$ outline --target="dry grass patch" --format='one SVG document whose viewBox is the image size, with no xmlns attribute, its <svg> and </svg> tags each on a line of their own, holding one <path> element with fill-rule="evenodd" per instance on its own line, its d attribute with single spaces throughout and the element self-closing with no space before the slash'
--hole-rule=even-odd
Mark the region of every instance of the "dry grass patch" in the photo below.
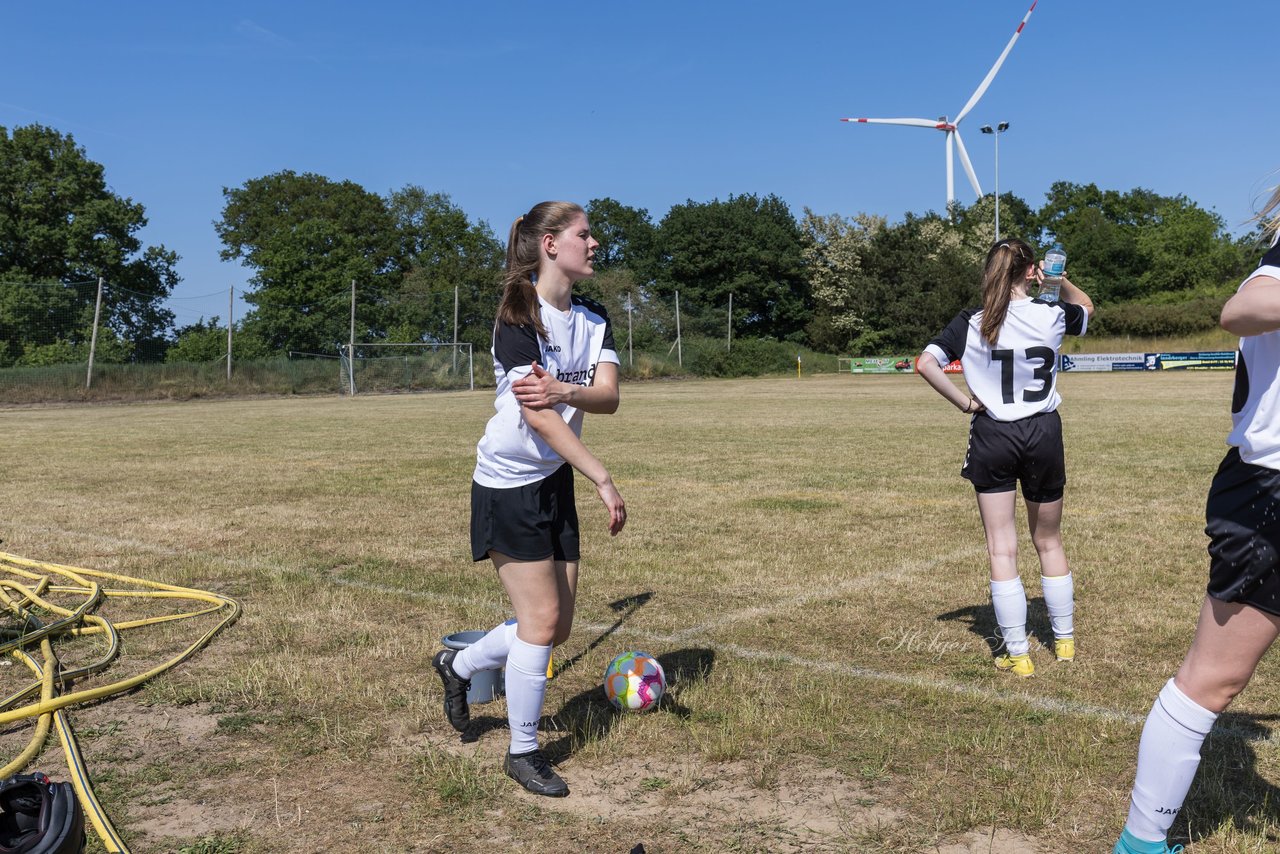
<svg viewBox="0 0 1280 854">
<path fill-rule="evenodd" d="M 476 707 L 480 738 L 463 744 L 443 721 L 429 656 L 445 633 L 492 626 L 508 615 L 491 567 L 471 564 L 466 537 L 473 447 L 492 408 L 491 392 L 57 408 L 0 412 L 10 454 L 4 549 L 17 554 L 217 590 L 244 600 L 244 618 L 193 661 L 133 695 L 73 713 L 107 805 L 136 852 L 482 851 L 689 850 L 1023 851 L 1104 850 L 1122 825 L 1142 716 L 1188 646 L 1204 582 L 1203 499 L 1227 433 L 1230 374 L 1063 375 L 1069 478 L 1064 536 L 1077 579 L 1080 659 L 1065 667 L 1037 649 L 1038 679 L 1013 682 L 992 669 L 984 548 L 972 492 L 958 475 L 966 437 L 964 420 L 914 377 L 850 377 L 626 384 L 619 416 L 588 419 L 586 439 L 612 469 L 631 510 L 627 531 L 610 540 L 594 492 L 579 485 L 585 559 L 576 634 L 555 656 L 559 673 L 549 686 L 544 741 L 574 790 L 567 801 L 548 804 L 517 791 L 501 773 L 503 702 Z M 1175 833 L 1194 838 L 1190 853 L 1275 850 L 1280 832 L 1272 781 L 1280 781 L 1272 712 L 1280 695 L 1270 658 L 1208 745 L 1204 769 Z M 662 710 L 643 717 L 611 712 L 597 681 L 609 658 L 630 647 L 660 655 L 673 681 Z M 1024 535 L 1022 561 L 1035 640 L 1049 641 L 1033 551 Z M 127 658 L 137 663 L 178 643 L 180 633 L 154 631 L 131 638 Z M 56 772 L 61 759 L 52 751 L 36 767 Z"/>
</svg>

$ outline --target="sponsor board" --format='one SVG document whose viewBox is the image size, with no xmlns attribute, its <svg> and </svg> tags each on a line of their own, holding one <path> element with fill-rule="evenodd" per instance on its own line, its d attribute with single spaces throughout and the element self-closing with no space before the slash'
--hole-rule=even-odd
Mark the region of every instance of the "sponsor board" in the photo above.
<svg viewBox="0 0 1280 854">
<path fill-rule="evenodd" d="M 963 371 L 961 361 L 957 359 L 942 367 L 945 373 L 954 374 L 962 373 Z"/>
<path fill-rule="evenodd" d="M 1151 353 L 1145 354 L 1147 370 L 1231 370 L 1235 369 L 1236 351 L 1214 351 L 1212 352 Z"/>
<path fill-rule="evenodd" d="M 849 372 L 854 373 L 908 373 L 914 371 L 914 359 L 910 357 L 857 357 L 848 359 L 850 363 Z"/>
<path fill-rule="evenodd" d="M 1146 353 L 1117 353 L 1115 354 L 1061 354 L 1060 370 L 1064 372 L 1113 371 L 1146 370 Z"/>
</svg>

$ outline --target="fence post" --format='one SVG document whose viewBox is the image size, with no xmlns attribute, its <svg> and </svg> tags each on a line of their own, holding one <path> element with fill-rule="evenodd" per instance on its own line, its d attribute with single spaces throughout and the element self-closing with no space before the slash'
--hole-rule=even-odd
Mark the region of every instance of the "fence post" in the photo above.
<svg viewBox="0 0 1280 854">
<path fill-rule="evenodd" d="M 680 310 L 679 293 L 677 289 L 675 293 L 676 319 L 677 331 L 677 339 L 676 343 L 677 347 L 678 363 L 681 368 L 683 366 L 682 357 L 682 342 L 681 327 Z"/>
<path fill-rule="evenodd" d="M 355 367 L 354 358 L 355 321 L 356 309 L 356 281 L 353 277 L 351 281 L 351 299 L 350 322 L 348 352 L 349 391 L 352 397 L 355 393 L 354 370 Z"/>
<path fill-rule="evenodd" d="M 727 351 L 731 353 L 732 335 L 733 296 L 731 292 L 729 295 L 728 322 L 727 345 Z"/>
<path fill-rule="evenodd" d="M 349 344 L 348 353 L 348 368 L 349 390 L 349 395 L 354 397 L 356 390 L 354 379 L 354 344 Z"/>
<path fill-rule="evenodd" d="M 234 298 L 234 285 L 229 290 L 228 330 L 227 333 L 227 354 L 226 358 L 227 364 L 226 376 L 228 383 L 231 381 L 232 373 L 232 336 L 233 320 Z"/>
<path fill-rule="evenodd" d="M 102 276 L 98 277 L 94 317 L 88 361 L 85 390 L 91 389 L 91 384 L 100 316 L 104 280 Z"/>
<path fill-rule="evenodd" d="M 633 347 L 633 333 L 632 320 L 633 302 L 630 292 L 627 297 L 626 309 L 628 314 L 628 338 L 629 366 L 634 368 Z"/>
</svg>

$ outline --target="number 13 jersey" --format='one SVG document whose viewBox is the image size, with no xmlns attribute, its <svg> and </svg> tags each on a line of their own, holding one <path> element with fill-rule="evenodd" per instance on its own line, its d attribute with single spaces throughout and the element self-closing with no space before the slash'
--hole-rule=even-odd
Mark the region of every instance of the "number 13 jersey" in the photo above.
<svg viewBox="0 0 1280 854">
<path fill-rule="evenodd" d="M 982 308 L 962 310 L 925 348 L 942 366 L 960 358 L 965 380 L 972 394 L 983 403 L 989 416 L 999 421 L 1016 421 L 1038 413 L 1054 411 L 1061 402 L 1056 387 L 1059 348 L 1065 335 L 1084 335 L 1087 327 L 1088 314 L 1078 305 L 1061 301 L 1045 302 L 1026 298 L 1010 301 L 1004 323 L 1000 328 L 996 345 L 992 347 L 981 335 Z"/>
</svg>

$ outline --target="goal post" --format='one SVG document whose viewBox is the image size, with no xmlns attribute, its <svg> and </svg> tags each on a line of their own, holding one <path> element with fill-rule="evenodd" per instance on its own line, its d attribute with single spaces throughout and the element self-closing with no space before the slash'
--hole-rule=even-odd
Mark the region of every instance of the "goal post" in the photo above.
<svg viewBox="0 0 1280 854">
<path fill-rule="evenodd" d="M 416 343 L 357 342 L 340 347 L 342 370 L 342 391 L 347 394 L 459 389 L 474 390 L 474 366 L 471 342 Z"/>
</svg>

